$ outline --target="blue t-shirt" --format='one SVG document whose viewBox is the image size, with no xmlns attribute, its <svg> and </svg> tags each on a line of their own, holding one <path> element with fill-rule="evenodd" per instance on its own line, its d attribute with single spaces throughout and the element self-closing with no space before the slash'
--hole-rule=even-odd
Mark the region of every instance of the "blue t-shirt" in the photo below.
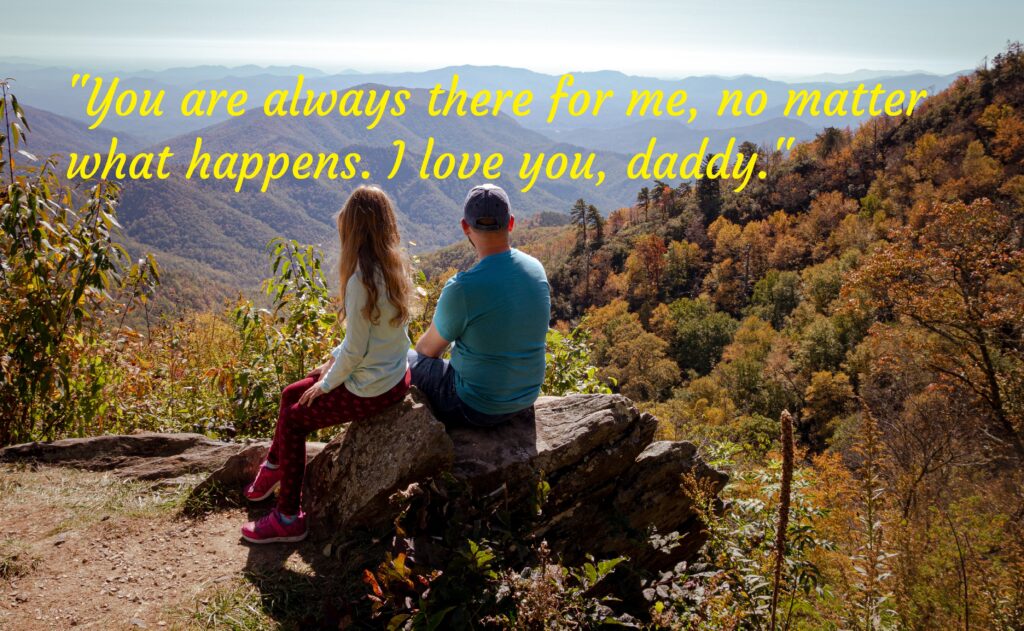
<svg viewBox="0 0 1024 631">
<path fill-rule="evenodd" d="M 455 342 L 450 361 L 456 372 L 455 385 L 460 399 L 475 410 L 487 414 L 507 414 L 529 407 L 538 397 L 545 375 L 545 343 L 550 320 L 550 291 L 544 268 L 535 258 L 515 249 L 482 258 L 472 269 L 453 276 L 444 287 L 437 304 L 433 322 L 439 333 L 446 340 Z"/>
</svg>

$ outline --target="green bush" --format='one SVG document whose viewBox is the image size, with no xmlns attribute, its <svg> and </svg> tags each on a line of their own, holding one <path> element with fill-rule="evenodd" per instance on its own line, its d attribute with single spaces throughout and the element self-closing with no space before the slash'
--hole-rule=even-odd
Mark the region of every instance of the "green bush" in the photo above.
<svg viewBox="0 0 1024 631">
<path fill-rule="evenodd" d="M 282 390 L 289 384 L 299 380 L 325 360 L 331 347 L 338 318 L 330 297 L 322 267 L 322 253 L 317 248 L 282 239 L 275 239 L 268 244 L 271 256 L 272 276 L 264 281 L 264 290 L 273 303 L 270 309 L 259 309 L 251 300 L 242 300 L 230 313 L 240 341 L 238 353 L 216 372 L 214 381 L 230 399 L 232 407 L 231 415 L 234 429 L 239 435 L 267 435 L 273 431 Z"/>
<path fill-rule="evenodd" d="M 580 393 L 593 394 L 598 393 L 609 394 L 612 390 L 597 377 L 597 368 L 591 364 L 588 331 L 580 325 L 565 335 L 554 329 L 549 329 L 546 342 L 546 373 L 542 391 L 544 395 L 561 396 L 571 393 Z"/>
<path fill-rule="evenodd" d="M 16 165 L 16 154 L 35 162 L 35 157 L 18 148 L 30 128 L 21 108 L 6 82 L 0 82 L 3 96 L 0 106 L 4 126 L 0 138 L 0 167 L 8 182 L 0 191 L 0 437 L 0 445 L 40 438 L 47 439 L 74 433 L 81 434 L 100 424 L 110 405 L 107 390 L 117 375 L 112 363 L 119 358 L 124 317 L 137 298 L 144 302 L 157 278 L 157 265 L 151 256 L 132 264 L 123 248 L 114 239 L 119 226 L 116 218 L 117 186 L 101 181 L 83 194 L 64 185 L 54 171 L 55 163 L 47 159 L 40 167 Z M 83 200 L 75 207 L 71 206 L 76 198 Z"/>
</svg>

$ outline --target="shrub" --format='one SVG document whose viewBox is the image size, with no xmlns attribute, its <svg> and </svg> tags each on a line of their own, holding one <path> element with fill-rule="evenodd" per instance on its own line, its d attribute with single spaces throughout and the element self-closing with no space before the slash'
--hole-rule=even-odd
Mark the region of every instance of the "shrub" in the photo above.
<svg viewBox="0 0 1024 631">
<path fill-rule="evenodd" d="M 564 334 L 554 329 L 550 329 L 547 336 L 546 369 L 545 379 L 542 389 L 544 395 L 561 396 L 571 393 L 610 393 L 611 389 L 597 377 L 597 368 L 591 364 L 589 341 L 589 334 L 583 326 L 578 326 L 568 333 Z"/>
<path fill-rule="evenodd" d="M 0 191 L 0 403 L 0 445 L 40 438 L 48 439 L 71 433 L 82 433 L 102 420 L 108 408 L 107 389 L 114 377 L 109 358 L 118 356 L 122 342 L 117 335 L 135 299 L 145 300 L 157 278 L 157 264 L 151 256 L 132 265 L 124 248 L 114 241 L 119 225 L 116 218 L 117 186 L 101 181 L 82 194 L 64 185 L 54 171 L 55 162 L 46 159 L 40 167 L 16 165 L 15 153 L 36 160 L 18 146 L 30 128 L 20 105 L 6 82 L 0 82 L 3 96 L 0 107 L 4 125 L 0 138 L 0 170 L 6 170 L 8 182 Z M 75 198 L 82 200 L 76 209 L 71 206 Z M 110 326 L 115 317 L 119 320 L 116 330 Z"/>
<path fill-rule="evenodd" d="M 289 384 L 299 380 L 326 358 L 330 349 L 337 318 L 322 269 L 322 253 L 317 248 L 278 238 L 268 243 L 273 274 L 264 281 L 264 291 L 273 300 L 271 309 L 260 309 L 250 300 L 241 300 L 230 314 L 240 341 L 239 351 L 214 373 L 214 382 L 231 401 L 233 426 L 240 435 L 264 435 L 272 432 L 282 390 Z"/>
</svg>

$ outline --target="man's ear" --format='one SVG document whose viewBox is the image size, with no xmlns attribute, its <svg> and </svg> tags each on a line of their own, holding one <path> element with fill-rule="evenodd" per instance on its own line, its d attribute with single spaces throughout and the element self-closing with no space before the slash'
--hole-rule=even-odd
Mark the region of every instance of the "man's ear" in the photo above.
<svg viewBox="0 0 1024 631">
<path fill-rule="evenodd" d="M 514 215 L 510 215 L 508 227 L 508 231 L 511 232 L 513 231 L 515 223 L 515 217 Z"/>
<path fill-rule="evenodd" d="M 464 234 L 468 236 L 470 232 L 470 227 L 467 221 L 463 218 L 461 221 L 461 226 L 464 233 Z"/>
</svg>

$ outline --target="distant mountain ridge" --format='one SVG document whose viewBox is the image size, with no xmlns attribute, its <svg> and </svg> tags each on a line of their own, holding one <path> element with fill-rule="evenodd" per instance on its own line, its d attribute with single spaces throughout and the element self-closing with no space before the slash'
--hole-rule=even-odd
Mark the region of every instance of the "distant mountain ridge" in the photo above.
<svg viewBox="0 0 1024 631">
<path fill-rule="evenodd" d="M 834 83 L 827 81 L 790 83 L 748 75 L 734 77 L 696 76 L 675 80 L 629 75 L 616 71 L 591 71 L 574 73 L 576 88 L 615 90 L 616 96 L 603 116 L 592 117 L 557 116 L 549 125 L 546 121 L 547 95 L 556 88 L 558 76 L 514 67 L 461 65 L 423 71 L 362 73 L 351 71 L 328 74 L 310 67 L 204 66 L 118 73 L 123 87 L 138 90 L 166 90 L 166 114 L 159 119 L 131 117 L 111 119 L 102 125 L 109 131 L 127 132 L 151 143 L 205 127 L 228 118 L 222 111 L 208 118 L 184 118 L 175 107 L 189 89 L 247 90 L 250 108 L 257 106 L 272 90 L 293 89 L 298 72 L 306 74 L 305 89 L 316 90 L 347 89 L 364 83 L 411 88 L 431 88 L 438 84 L 447 87 L 454 72 L 460 75 L 460 87 L 469 91 L 484 89 L 530 89 L 536 96 L 532 114 L 519 120 L 522 125 L 550 135 L 581 127 L 615 129 L 637 121 L 623 116 L 630 90 L 662 90 L 668 93 L 684 87 L 688 93 L 688 102 L 702 112 L 694 126 L 707 129 L 748 126 L 751 119 L 715 118 L 723 90 L 766 90 L 772 103 L 760 118 L 765 120 L 780 117 L 787 89 L 853 87 L 863 78 Z M 72 118 L 86 120 L 84 109 L 88 91 L 70 88 L 70 75 L 90 69 L 14 63 L 0 71 L 16 77 L 18 93 L 27 104 Z M 963 72 L 944 75 L 895 73 L 870 79 L 889 88 L 924 89 L 937 93 Z M 803 120 L 819 130 L 829 125 L 842 127 L 858 122 L 856 117 Z M 113 77 L 116 73 L 96 70 L 95 75 Z"/>
<path fill-rule="evenodd" d="M 38 158 L 42 159 L 56 153 L 65 154 L 70 151 L 81 152 L 106 152 L 110 145 L 110 140 L 115 134 L 104 129 L 91 130 L 81 121 L 49 112 L 26 104 L 23 107 L 32 129 L 23 147 Z M 130 151 L 141 146 L 140 141 L 132 136 L 118 133 L 119 145 Z"/>
<path fill-rule="evenodd" d="M 625 179 L 625 164 L 630 153 L 642 151 L 651 135 L 659 137 L 659 147 L 682 152 L 694 150 L 706 134 L 717 149 L 730 136 L 763 144 L 783 135 L 811 139 L 828 120 L 806 121 L 766 114 L 755 120 L 719 120 L 733 125 L 716 130 L 700 127 L 717 121 L 701 117 L 693 127 L 672 119 L 635 119 L 617 115 L 559 120 L 552 126 L 504 115 L 483 118 L 433 117 L 426 112 L 427 88 L 438 82 L 447 85 L 453 72 L 459 72 L 461 86 L 469 91 L 496 87 L 533 89 L 536 98 L 553 88 L 557 77 L 516 68 L 461 66 L 414 73 L 307 75 L 308 90 L 406 86 L 414 93 L 407 114 L 398 118 L 384 116 L 377 129 L 368 132 L 365 119 L 334 116 L 319 118 L 266 118 L 253 103 L 271 89 L 293 89 L 298 68 L 204 67 L 124 74 L 126 88 L 168 90 L 164 119 L 121 118 L 90 132 L 82 116 L 86 90 L 69 88 L 69 69 L 16 64 L 18 97 L 26 106 L 33 129 L 27 149 L 41 155 L 71 151 L 105 153 L 112 135 L 118 135 L 122 148 L 133 151 L 170 145 L 180 160 L 188 160 L 196 136 L 201 135 L 208 152 L 359 152 L 373 177 L 367 181 L 381 184 L 396 201 L 402 233 L 413 251 L 425 251 L 459 240 L 458 215 L 466 189 L 476 181 L 420 179 L 416 171 L 428 137 L 436 138 L 436 151 L 501 152 L 507 157 L 501 181 L 520 216 L 546 210 L 565 211 L 580 196 L 605 212 L 632 202 L 639 184 Z M 235 194 L 229 181 L 187 181 L 177 174 L 167 181 L 126 181 L 120 211 L 131 249 L 152 251 L 193 277 L 215 279 L 224 286 L 250 286 L 264 274 L 264 244 L 277 235 L 335 247 L 333 217 L 357 181 L 281 179 L 265 194 L 252 187 Z M 700 108 L 720 98 L 722 88 L 787 90 L 794 85 L 753 77 L 694 77 L 684 82 L 638 77 L 607 71 L 577 74 L 577 85 L 593 88 L 599 83 L 616 90 L 643 89 L 675 90 L 684 85 Z M 598 166 L 608 175 L 601 188 L 583 181 L 542 181 L 526 195 L 519 192 L 520 183 L 511 177 L 523 152 L 584 151 L 598 151 Z M 184 119 L 170 105 L 191 87 L 250 90 L 250 112 L 239 118 Z M 395 179 L 383 180 L 393 164 L 395 138 L 408 142 L 407 155 Z M 928 75 L 905 79 L 915 85 L 946 82 L 949 78 Z M 219 77 L 221 70 L 234 72 L 233 76 Z"/>
<path fill-rule="evenodd" d="M 759 145 L 772 146 L 779 136 L 793 137 L 800 141 L 812 139 L 817 132 L 815 128 L 797 119 L 783 118 L 775 118 L 744 126 L 725 129 L 695 129 L 675 120 L 642 120 L 614 129 L 601 129 L 581 128 L 550 135 L 565 142 L 600 150 L 632 154 L 646 149 L 647 138 L 656 137 L 660 147 L 677 150 L 699 146 L 704 137 L 709 137 L 709 147 L 723 148 L 731 137 L 737 138 L 741 141 L 749 141 Z"/>
<path fill-rule="evenodd" d="M 367 132 L 365 119 L 339 117 L 267 118 L 257 111 L 161 142 L 153 149 L 168 144 L 176 154 L 170 180 L 124 181 L 119 214 L 133 249 L 155 251 L 159 256 L 170 255 L 176 263 L 191 261 L 195 269 L 236 278 L 240 286 L 252 285 L 265 271 L 265 243 L 280 235 L 333 248 L 336 238 L 333 218 L 350 191 L 364 181 L 298 180 L 289 177 L 274 182 L 266 193 L 260 193 L 258 184 L 250 184 L 237 194 L 230 181 L 183 179 L 184 163 L 190 159 L 196 135 L 203 136 L 203 149 L 215 157 L 223 152 L 360 153 L 365 161 L 359 165 L 374 175 L 368 182 L 381 184 L 396 201 L 402 233 L 414 252 L 449 244 L 462 236 L 457 224 L 466 189 L 482 178 L 470 181 L 421 179 L 417 171 L 428 137 L 436 138 L 436 151 L 501 152 L 506 156 L 505 176 L 497 181 L 509 191 L 515 211 L 524 217 L 542 210 L 566 209 L 581 195 L 604 208 L 618 207 L 631 188 L 624 176 L 625 156 L 602 151 L 599 164 L 610 176 L 602 187 L 571 181 L 541 182 L 528 194 L 519 193 L 520 183 L 513 177 L 522 152 L 584 151 L 524 128 L 507 115 L 487 119 L 430 117 L 426 111 L 426 92 L 415 89 L 406 117 L 383 119 L 375 132 Z M 84 124 L 33 107 L 28 120 L 41 134 L 29 136 L 32 145 L 68 151 L 106 153 L 110 134 L 87 132 Z M 407 143 L 406 157 L 394 180 L 385 180 L 396 156 L 390 142 L 399 137 Z"/>
</svg>

